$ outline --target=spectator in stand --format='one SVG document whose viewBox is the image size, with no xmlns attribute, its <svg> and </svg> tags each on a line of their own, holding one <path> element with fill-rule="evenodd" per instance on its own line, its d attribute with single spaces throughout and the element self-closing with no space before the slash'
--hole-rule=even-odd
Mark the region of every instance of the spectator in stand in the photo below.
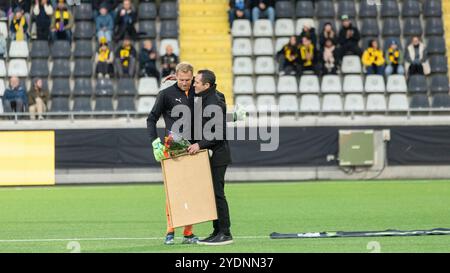
<svg viewBox="0 0 450 273">
<path fill-rule="evenodd" d="M 36 113 L 38 114 L 38 118 L 39 120 L 43 120 L 44 119 L 42 115 L 45 111 L 46 112 L 48 100 L 49 98 L 49 91 L 43 88 L 43 83 L 42 79 L 38 78 L 36 78 L 33 82 L 33 86 L 28 95 L 29 109 L 31 121 L 36 119 Z"/>
<path fill-rule="evenodd" d="M 20 41 L 27 40 L 28 38 L 28 24 L 21 7 L 17 7 L 14 12 L 14 16 L 11 22 L 10 27 L 10 35 L 12 40 Z"/>
<path fill-rule="evenodd" d="M 141 76 L 148 77 L 154 77 L 158 79 L 158 82 L 160 78 L 160 74 L 156 66 L 156 62 L 157 58 L 156 50 L 154 49 L 152 41 L 149 39 L 144 41 L 143 46 L 143 47 L 140 52 L 139 57 L 139 62 L 140 66 Z"/>
<path fill-rule="evenodd" d="M 0 59 L 4 59 L 6 57 L 5 55 L 7 51 L 7 48 L 6 39 L 3 32 L 0 32 Z"/>
<path fill-rule="evenodd" d="M 319 74 L 318 65 L 317 51 L 309 37 L 304 37 L 303 36 L 301 45 L 299 46 L 300 54 L 300 62 L 301 74 L 304 74 L 305 71 L 309 71 L 317 75 Z"/>
<path fill-rule="evenodd" d="M 11 3 L 11 11 L 12 11 L 9 16 L 9 22 L 11 22 L 14 16 L 14 13 L 13 13 L 17 8 L 21 8 L 23 12 L 28 25 L 30 25 L 30 18 L 31 4 L 32 0 L 12 0 Z"/>
<path fill-rule="evenodd" d="M 428 59 L 428 55 L 426 47 L 420 40 L 419 36 L 413 36 L 410 44 L 407 48 L 405 55 L 405 68 L 407 72 L 407 75 L 421 74 L 426 75 L 430 74 L 431 70 L 430 65 Z"/>
<path fill-rule="evenodd" d="M 388 49 L 387 49 L 385 53 L 386 59 L 386 67 L 385 72 L 386 76 L 388 76 L 394 74 L 402 74 L 402 76 L 405 72 L 403 65 L 403 53 L 398 46 L 397 42 L 393 40 L 390 44 Z"/>
<path fill-rule="evenodd" d="M 329 38 L 325 40 L 324 45 L 321 50 L 322 71 L 322 75 L 331 74 L 337 74 L 338 64 L 338 55 L 336 47 L 336 45 L 334 44 L 332 39 Z"/>
<path fill-rule="evenodd" d="M 311 41 L 315 48 L 317 48 L 317 38 L 315 30 L 315 28 L 311 26 L 312 25 L 308 22 L 305 22 L 303 26 L 303 27 L 302 31 L 297 39 L 300 43 L 303 39 L 303 37 L 308 37 Z"/>
<path fill-rule="evenodd" d="M 267 16 L 272 23 L 273 25 L 275 22 L 275 16 L 274 1 L 272 0 L 252 0 L 252 6 L 251 4 L 252 10 L 252 17 L 253 21 L 259 20 L 258 19 L 262 16 Z"/>
<path fill-rule="evenodd" d="M 71 42 L 72 40 L 72 33 L 71 29 L 72 29 L 74 23 L 74 19 L 72 14 L 63 0 L 58 0 L 57 6 L 54 12 L 54 16 L 52 17 L 51 28 L 51 35 L 53 41 L 62 39 Z"/>
<path fill-rule="evenodd" d="M 385 60 L 383 54 L 383 50 L 379 49 L 378 42 L 375 40 L 370 40 L 369 43 L 368 47 L 364 52 L 362 58 L 362 62 L 366 69 L 367 76 L 368 75 L 376 74 L 379 75 L 384 75 L 385 67 Z"/>
<path fill-rule="evenodd" d="M 297 45 L 297 40 L 296 36 L 291 36 L 289 42 L 277 53 L 280 65 L 279 64 L 280 75 L 290 75 L 292 74 L 297 75 L 300 73 L 299 60 L 299 49 Z"/>
<path fill-rule="evenodd" d="M 20 85 L 20 81 L 18 77 L 10 77 L 10 87 L 5 90 L 3 98 L 4 107 L 4 112 L 24 112 L 28 105 L 28 99 L 27 94 L 24 88 Z"/>
<path fill-rule="evenodd" d="M 132 44 L 132 42 L 129 36 L 125 36 L 124 40 L 121 46 L 116 50 L 115 59 L 116 69 L 116 73 L 118 73 L 119 77 L 134 77 L 136 58 L 137 54 L 135 49 Z"/>
<path fill-rule="evenodd" d="M 53 12 L 54 12 L 53 7 L 47 0 L 41 0 L 39 3 L 39 0 L 35 0 L 35 3 L 33 7 L 33 20 L 36 22 L 37 40 L 49 40 L 50 36 L 50 29 Z"/>
<path fill-rule="evenodd" d="M 162 56 L 161 57 L 162 76 L 163 78 L 167 76 L 175 73 L 176 67 L 179 62 L 179 58 L 175 53 L 174 55 L 173 49 L 171 45 L 167 45 L 166 48 L 166 54 Z"/>
<path fill-rule="evenodd" d="M 122 5 L 118 7 L 116 14 L 116 20 L 115 24 L 116 28 L 115 37 L 115 41 L 117 42 L 127 35 L 131 37 L 134 41 L 137 37 L 137 34 L 134 25 L 137 19 L 137 14 L 132 5 L 131 0 L 124 0 Z"/>
<path fill-rule="evenodd" d="M 95 57 L 96 69 L 96 73 L 98 78 L 104 78 L 102 77 L 110 78 L 114 73 L 114 55 L 109 48 L 107 39 L 105 37 L 101 37 L 100 40 L 98 52 L 97 52 Z"/>
<path fill-rule="evenodd" d="M 342 21 L 342 25 L 341 29 L 339 33 L 339 44 L 341 48 L 340 57 L 341 58 L 346 55 L 356 55 L 361 56 L 361 50 L 359 47 L 358 43 L 360 39 L 360 34 L 358 29 L 352 25 L 352 23 L 347 15 L 344 15 L 341 17 Z"/>
<path fill-rule="evenodd" d="M 230 0 L 229 3 L 229 12 L 228 10 L 229 16 L 229 21 L 231 27 L 233 22 L 236 19 L 245 19 L 250 20 L 250 0 Z"/>
<path fill-rule="evenodd" d="M 106 4 L 109 12 L 114 21 L 115 17 L 115 10 L 119 4 L 120 2 L 120 0 L 92 0 L 92 8 L 94 12 L 94 17 L 97 17 L 99 13 L 100 9 L 100 7 L 102 4 Z"/>
<path fill-rule="evenodd" d="M 330 39 L 335 47 L 338 43 L 338 38 L 336 33 L 331 23 L 328 22 L 324 24 L 322 31 L 320 34 L 319 39 L 320 48 L 323 48 L 325 45 L 327 39 Z"/>
<path fill-rule="evenodd" d="M 106 37 L 108 43 L 112 42 L 112 36 L 114 28 L 114 22 L 112 17 L 109 13 L 108 10 L 108 6 L 106 3 L 102 3 L 100 7 L 100 13 L 96 16 L 95 20 L 96 24 L 97 38 L 99 39 L 102 37 Z"/>
</svg>

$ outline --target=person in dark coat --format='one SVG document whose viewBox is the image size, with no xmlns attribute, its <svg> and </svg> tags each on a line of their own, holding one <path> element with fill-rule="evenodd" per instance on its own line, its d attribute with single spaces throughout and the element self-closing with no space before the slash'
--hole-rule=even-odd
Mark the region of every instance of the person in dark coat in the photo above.
<svg viewBox="0 0 450 273">
<path fill-rule="evenodd" d="M 358 43 L 360 39 L 360 34 L 358 29 L 352 25 L 351 21 L 347 15 L 342 15 L 342 27 L 339 33 L 339 44 L 341 48 L 340 51 L 340 57 L 342 58 L 346 55 L 356 55 L 361 56 L 362 52 L 360 47 L 359 47 Z"/>
</svg>

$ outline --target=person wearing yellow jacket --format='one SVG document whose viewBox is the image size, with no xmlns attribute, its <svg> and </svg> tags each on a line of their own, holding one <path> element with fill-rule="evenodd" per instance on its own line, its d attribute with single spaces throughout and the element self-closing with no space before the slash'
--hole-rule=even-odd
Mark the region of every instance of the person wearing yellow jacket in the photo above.
<svg viewBox="0 0 450 273">
<path fill-rule="evenodd" d="M 362 62 L 366 69 L 366 71 L 367 75 L 376 74 L 380 75 L 384 75 L 385 65 L 385 60 L 383 55 L 383 51 L 379 49 L 378 42 L 375 40 L 370 40 L 368 48 L 364 51 L 362 58 Z"/>
</svg>

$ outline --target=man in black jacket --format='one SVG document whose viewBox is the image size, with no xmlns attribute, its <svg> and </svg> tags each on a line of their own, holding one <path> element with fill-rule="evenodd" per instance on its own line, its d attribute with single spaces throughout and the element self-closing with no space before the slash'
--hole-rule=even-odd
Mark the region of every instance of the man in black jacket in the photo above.
<svg viewBox="0 0 450 273">
<path fill-rule="evenodd" d="M 218 219 L 213 222 L 214 231 L 208 238 L 199 241 L 198 244 L 211 245 L 225 245 L 233 242 L 232 236 L 230 232 L 230 223 L 229 210 L 224 191 L 224 178 L 227 167 L 231 162 L 231 157 L 228 142 L 226 139 L 226 106 L 224 98 L 216 91 L 216 78 L 214 73 L 209 70 L 200 70 L 196 76 L 194 84 L 195 89 L 194 116 L 194 140 L 198 141 L 187 149 L 190 154 L 194 154 L 203 149 L 208 149 L 212 151 L 212 155 L 210 159 L 212 176 L 216 202 Z M 210 132 L 204 132 L 205 126 L 213 124 Z M 206 115 L 204 111 L 213 113 L 213 115 Z"/>
<path fill-rule="evenodd" d="M 339 42 L 341 49 L 340 55 L 342 59 L 344 55 L 356 55 L 361 56 L 362 52 L 358 45 L 360 38 L 360 34 L 358 29 L 352 25 L 352 23 L 347 15 L 343 15 L 341 19 L 342 19 L 342 26 L 339 33 Z"/>
</svg>

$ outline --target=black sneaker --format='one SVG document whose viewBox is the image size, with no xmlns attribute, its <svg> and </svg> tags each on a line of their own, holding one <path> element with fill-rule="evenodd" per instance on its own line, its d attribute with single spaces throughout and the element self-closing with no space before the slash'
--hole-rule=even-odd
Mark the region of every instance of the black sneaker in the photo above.
<svg viewBox="0 0 450 273">
<path fill-rule="evenodd" d="M 200 240 L 198 240 L 197 244 L 202 244 L 202 243 L 211 241 L 213 238 L 217 236 L 218 232 L 214 231 L 214 232 L 207 237 L 207 238 Z"/>
<path fill-rule="evenodd" d="M 198 244 L 203 245 L 227 245 L 233 243 L 233 239 L 231 235 L 232 234 L 226 235 L 224 233 L 220 232 L 215 236 L 211 238 L 206 238 L 205 240 L 201 240 L 197 242 Z"/>
</svg>

